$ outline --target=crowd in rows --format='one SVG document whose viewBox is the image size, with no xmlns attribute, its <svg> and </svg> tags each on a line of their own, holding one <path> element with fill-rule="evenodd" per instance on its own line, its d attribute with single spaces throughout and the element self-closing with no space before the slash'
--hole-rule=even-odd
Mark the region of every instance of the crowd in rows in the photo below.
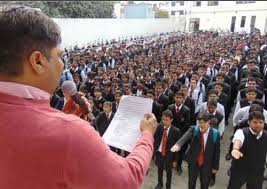
<svg viewBox="0 0 267 189">
<path fill-rule="evenodd" d="M 267 77 L 267 38 L 256 29 L 253 34 L 239 34 L 235 33 L 224 35 L 211 32 L 186 33 L 174 32 L 124 41 L 108 43 L 71 50 L 66 50 L 64 57 L 65 68 L 61 77 L 61 84 L 67 80 L 73 80 L 77 86 L 77 90 L 86 97 L 92 108 L 92 112 L 95 118 L 91 123 L 102 137 L 119 107 L 120 100 L 123 95 L 131 95 L 153 99 L 152 111 L 156 117 L 159 125 L 155 135 L 155 151 L 154 155 L 158 169 L 158 180 L 157 189 L 163 187 L 163 169 L 167 170 L 167 188 L 171 188 L 172 170 L 173 166 L 178 171 L 179 175 L 183 173 L 182 164 L 186 158 L 188 146 L 193 143 L 189 141 L 184 142 L 179 152 L 172 152 L 171 148 L 177 141 L 185 138 L 191 128 L 202 121 L 209 123 L 210 127 L 218 131 L 219 141 L 223 139 L 225 130 L 234 127 L 235 133 L 241 129 L 249 128 L 252 120 L 261 120 L 263 115 L 266 129 L 267 117 L 266 107 Z M 199 166 L 199 170 L 193 169 L 195 173 L 200 172 L 201 188 L 204 189 L 215 184 L 215 175 L 219 168 L 219 148 L 211 155 L 216 165 L 206 169 L 202 169 L 203 163 Z M 235 169 L 229 171 L 235 181 L 230 181 L 228 188 L 236 189 L 247 182 L 248 188 L 261 189 L 263 181 L 263 175 L 258 175 L 254 180 L 248 177 L 244 171 L 235 175 Z M 64 112 L 64 97 L 60 86 L 51 99 L 51 106 Z M 234 169 L 244 166 L 253 172 L 259 171 L 253 168 L 260 162 L 256 155 L 245 160 L 242 165 L 233 164 Z M 233 155 L 232 151 L 236 150 L 234 140 L 238 136 L 234 135 L 225 160 L 231 160 Z M 189 174 L 189 188 L 195 188 L 197 176 L 196 174 Z M 124 155 L 129 154 L 111 146 L 114 152 Z M 228 117 L 233 113 L 233 123 Z M 244 180 L 238 182 L 236 175 Z M 199 155 L 196 155 L 197 160 L 201 162 Z M 266 141 L 266 134 L 261 134 Z M 170 126 L 175 128 L 167 131 Z M 253 164 L 246 164 L 253 160 Z M 199 144 L 204 146 L 204 141 Z M 261 149 L 265 147 L 265 141 Z"/>
</svg>

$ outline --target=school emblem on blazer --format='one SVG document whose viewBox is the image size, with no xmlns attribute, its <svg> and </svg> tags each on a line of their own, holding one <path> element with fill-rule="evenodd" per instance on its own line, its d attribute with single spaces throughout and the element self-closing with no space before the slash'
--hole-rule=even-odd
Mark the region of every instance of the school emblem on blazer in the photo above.
<svg viewBox="0 0 267 189">
<path fill-rule="evenodd" d="M 185 120 L 185 119 L 181 114 L 179 117 L 181 122 L 184 122 Z"/>
</svg>

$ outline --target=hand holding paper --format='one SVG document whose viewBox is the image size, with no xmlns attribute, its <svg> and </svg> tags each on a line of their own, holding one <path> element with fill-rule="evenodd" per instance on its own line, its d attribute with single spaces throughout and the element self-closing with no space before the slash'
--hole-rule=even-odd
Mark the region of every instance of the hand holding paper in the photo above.
<svg viewBox="0 0 267 189">
<path fill-rule="evenodd" d="M 142 120 L 140 124 L 140 128 L 143 134 L 144 133 L 148 133 L 154 135 L 155 132 L 157 127 L 157 121 L 155 116 L 153 115 L 155 114 L 149 113 L 151 114 L 146 114 L 144 115 L 144 119 Z"/>
<path fill-rule="evenodd" d="M 154 134 L 156 127 L 156 120 L 155 116 L 151 113 L 152 111 L 152 105 L 153 101 L 151 99 L 134 96 L 122 96 L 118 109 L 108 128 L 103 136 L 105 143 L 111 146 L 130 152 L 132 151 L 137 141 L 141 137 L 141 132 Z"/>
</svg>

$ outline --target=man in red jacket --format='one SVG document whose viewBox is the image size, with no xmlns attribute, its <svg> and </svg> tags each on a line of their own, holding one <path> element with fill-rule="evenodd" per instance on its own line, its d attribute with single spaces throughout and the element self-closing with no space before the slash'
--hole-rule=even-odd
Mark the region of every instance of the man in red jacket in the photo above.
<svg viewBox="0 0 267 189">
<path fill-rule="evenodd" d="M 20 6 L 4 9 L 0 13 L 0 120 L 0 168 L 0 189 L 55 189 L 62 188 L 83 189 L 103 189 L 107 188 L 128 189 L 140 187 L 148 168 L 153 153 L 153 137 L 156 127 L 156 120 L 153 114 L 147 114 L 141 122 L 140 126 L 142 134 L 133 151 L 127 158 L 123 158 L 112 152 L 99 135 L 87 122 L 73 115 L 68 115 L 49 107 L 49 98 L 58 85 L 63 67 L 62 57 L 63 51 L 59 46 L 61 42 L 60 32 L 56 23 L 42 12 L 28 7 Z"/>
</svg>

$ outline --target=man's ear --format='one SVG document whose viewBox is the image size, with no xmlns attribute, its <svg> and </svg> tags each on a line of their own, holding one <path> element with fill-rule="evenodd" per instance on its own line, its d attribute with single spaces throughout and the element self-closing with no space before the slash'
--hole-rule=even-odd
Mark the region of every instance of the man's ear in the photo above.
<svg viewBox="0 0 267 189">
<path fill-rule="evenodd" d="M 41 75 L 47 71 L 47 65 L 48 61 L 46 57 L 39 51 L 34 51 L 29 55 L 28 60 L 29 63 L 31 68 L 36 74 Z"/>
</svg>

